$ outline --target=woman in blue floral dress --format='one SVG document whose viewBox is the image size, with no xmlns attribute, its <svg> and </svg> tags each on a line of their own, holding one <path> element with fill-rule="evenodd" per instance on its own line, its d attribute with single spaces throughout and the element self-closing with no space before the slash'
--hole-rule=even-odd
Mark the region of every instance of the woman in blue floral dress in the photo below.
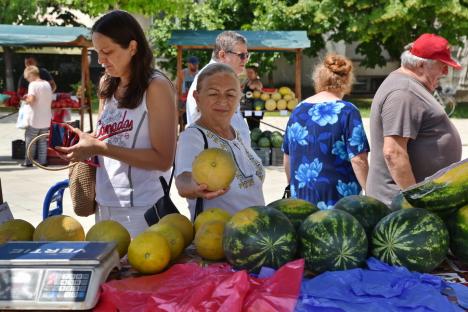
<svg viewBox="0 0 468 312">
<path fill-rule="evenodd" d="M 369 146 L 359 111 L 352 103 L 342 100 L 343 96 L 351 91 L 351 86 L 353 81 L 352 62 L 343 56 L 330 53 L 316 68 L 313 75 L 316 94 L 301 102 L 292 113 L 288 122 L 283 146 L 285 169 L 291 192 L 291 197 L 307 200 L 315 204 L 321 209 L 329 209 L 342 197 L 359 194 L 361 190 L 365 188 L 368 170 L 368 158 Z"/>
</svg>

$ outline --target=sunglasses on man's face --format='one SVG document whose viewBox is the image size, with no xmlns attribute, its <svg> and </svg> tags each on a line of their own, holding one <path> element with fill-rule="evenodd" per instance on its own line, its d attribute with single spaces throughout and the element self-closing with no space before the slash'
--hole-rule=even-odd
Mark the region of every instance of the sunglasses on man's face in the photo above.
<svg viewBox="0 0 468 312">
<path fill-rule="evenodd" d="M 249 52 L 241 53 L 236 52 L 232 51 L 227 51 L 227 53 L 235 54 L 236 55 L 242 60 L 248 59 L 250 56 Z"/>
</svg>

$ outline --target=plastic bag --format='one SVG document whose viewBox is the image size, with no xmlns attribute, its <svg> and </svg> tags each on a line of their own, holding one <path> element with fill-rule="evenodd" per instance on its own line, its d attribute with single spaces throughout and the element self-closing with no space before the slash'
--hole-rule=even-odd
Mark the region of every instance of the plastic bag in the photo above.
<svg viewBox="0 0 468 312">
<path fill-rule="evenodd" d="M 369 258 L 367 263 L 370 270 L 359 269 L 331 272 L 326 272 L 310 280 L 303 281 L 296 311 L 368 312 L 383 311 L 393 312 L 408 311 L 427 312 L 440 311 L 449 312 L 464 311 L 454 303 L 450 302 L 448 298 L 440 293 L 451 286 L 437 276 L 412 272 L 403 267 L 393 267 L 381 262 L 374 258 Z"/>
<path fill-rule="evenodd" d="M 227 312 L 244 311 L 259 312 L 263 311 L 274 312 L 293 311 L 298 297 L 303 273 L 304 261 L 300 259 L 286 264 L 268 278 L 257 278 L 249 276 L 246 271 L 233 272 L 230 266 L 226 264 L 214 264 L 207 267 L 202 267 L 195 263 L 177 264 L 164 273 L 148 276 L 111 281 L 102 285 L 100 299 L 94 311 L 103 312 L 118 311 L 125 312 L 168 311 L 180 312 L 187 311 L 223 311 Z"/>
<path fill-rule="evenodd" d="M 32 110 L 30 106 L 23 101 L 21 101 L 21 104 L 18 112 L 18 116 L 17 120 L 16 127 L 20 129 L 24 129 L 30 125 L 30 121 Z"/>
</svg>

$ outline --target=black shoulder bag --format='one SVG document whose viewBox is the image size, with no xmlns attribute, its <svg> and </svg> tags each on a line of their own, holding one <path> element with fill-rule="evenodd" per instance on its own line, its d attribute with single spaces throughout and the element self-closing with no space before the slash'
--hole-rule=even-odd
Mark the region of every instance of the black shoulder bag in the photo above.
<svg viewBox="0 0 468 312">
<path fill-rule="evenodd" d="M 176 206 L 172 201 L 170 197 L 170 190 L 174 174 L 175 166 L 174 162 L 169 182 L 168 184 L 163 176 L 160 176 L 159 178 L 164 194 L 154 205 L 145 212 L 144 217 L 149 227 L 150 226 L 159 222 L 161 218 L 162 218 L 166 215 L 174 213 L 180 213 Z"/>
</svg>

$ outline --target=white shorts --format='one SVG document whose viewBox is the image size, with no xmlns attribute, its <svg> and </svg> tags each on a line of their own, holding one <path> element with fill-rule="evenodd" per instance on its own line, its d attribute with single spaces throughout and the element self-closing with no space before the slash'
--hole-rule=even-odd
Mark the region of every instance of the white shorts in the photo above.
<svg viewBox="0 0 468 312">
<path fill-rule="evenodd" d="M 116 207 L 104 206 L 98 205 L 95 215 L 95 219 L 96 223 L 100 221 L 107 220 L 113 220 L 118 222 L 124 226 L 129 232 L 132 238 L 136 237 L 140 233 L 146 230 L 148 227 L 147 223 L 144 217 L 144 213 L 153 205 L 146 207 Z"/>
</svg>

